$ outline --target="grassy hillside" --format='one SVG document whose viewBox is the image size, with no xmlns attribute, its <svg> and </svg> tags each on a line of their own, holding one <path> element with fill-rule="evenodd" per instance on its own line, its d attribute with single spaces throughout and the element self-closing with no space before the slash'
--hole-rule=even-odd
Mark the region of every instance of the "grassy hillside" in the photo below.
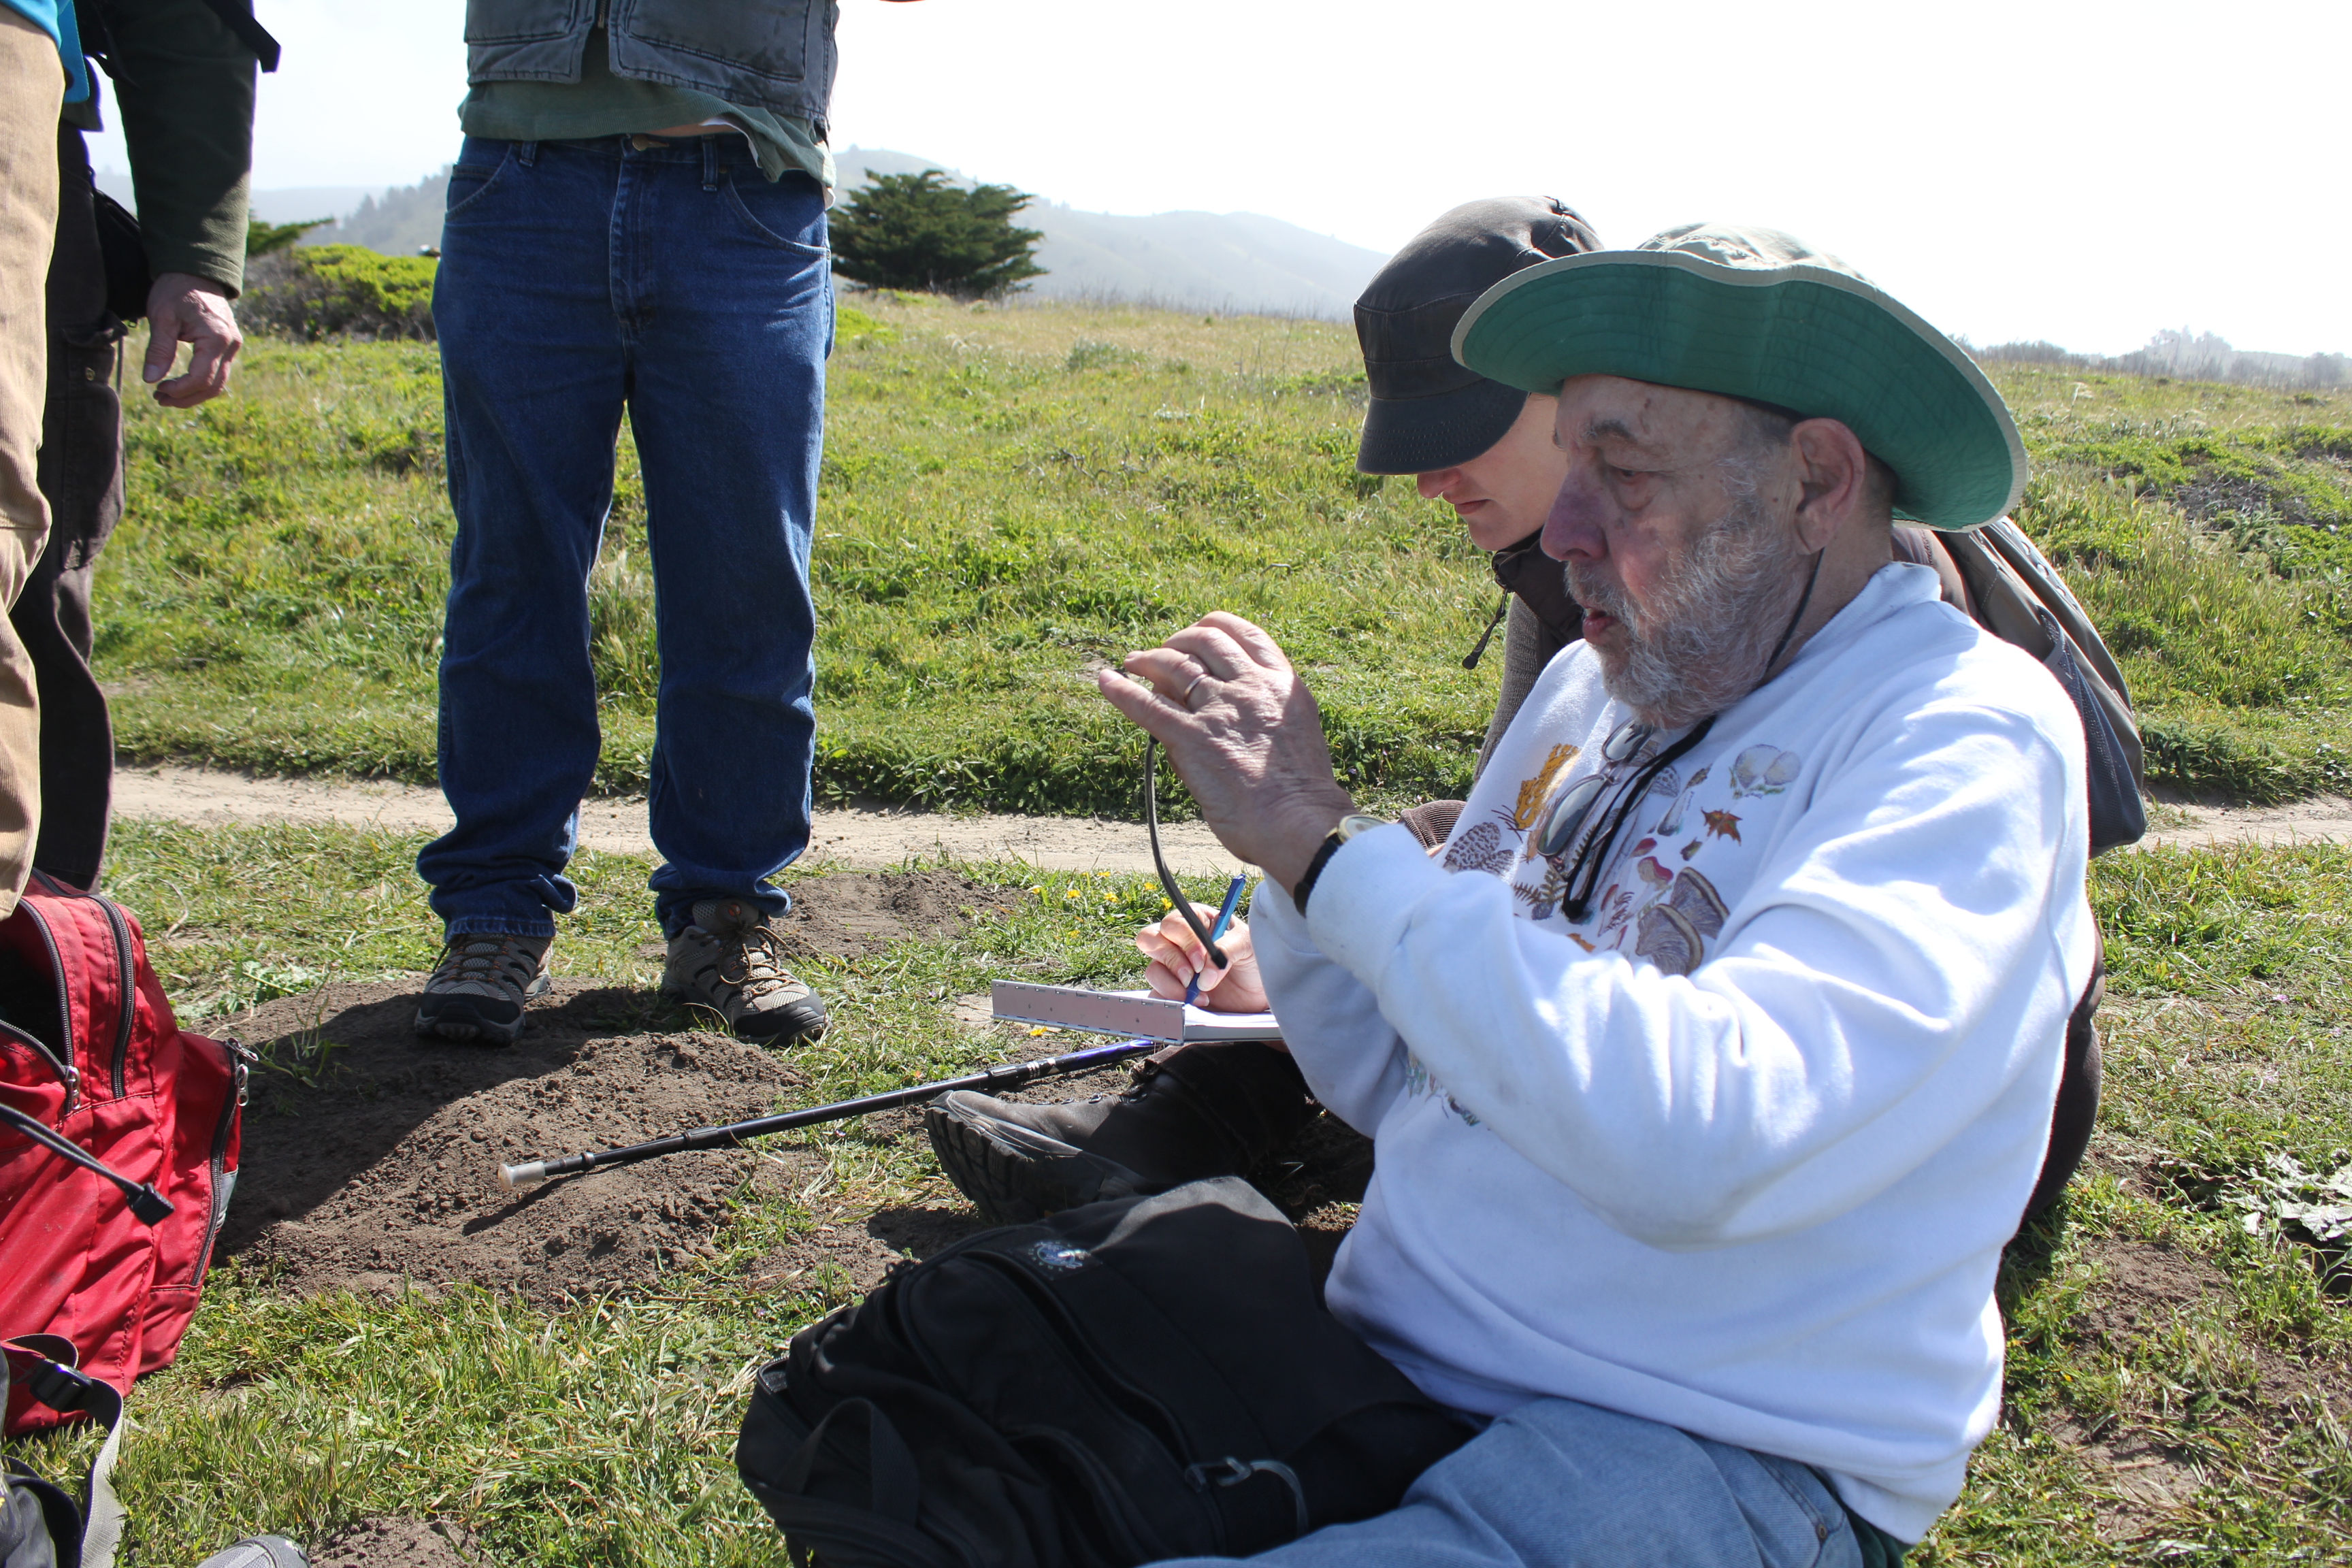
<svg viewBox="0 0 2352 1568">
<path fill-rule="evenodd" d="M 1087 673 L 1208 609 L 1229 606 L 1266 623 L 1312 672 L 1343 768 L 1375 799 L 1461 793 L 1497 671 L 1458 667 L 1494 603 L 1483 565 L 1445 510 L 1351 468 L 1363 383 L 1344 326 L 1035 304 L 977 309 L 887 297 L 846 319 L 835 359 L 817 552 L 821 794 L 1032 811 L 1131 811 L 1135 740 L 1092 692 Z M 430 346 L 255 342 L 231 397 L 188 416 L 138 405 L 130 427 L 131 512 L 100 573 L 100 657 L 126 752 L 257 768 L 432 778 L 434 670 L 451 521 L 442 487 L 437 363 Z M 2352 650 L 2343 574 L 2352 514 L 2352 394 L 2293 394 L 1996 365 L 2040 465 L 2021 519 L 2066 570 L 2114 641 L 2147 713 L 2156 780 L 2261 801 L 2350 784 Z M 614 512 L 593 586 L 606 732 L 603 788 L 643 787 L 656 674 L 641 486 L 625 444 Z"/>
</svg>

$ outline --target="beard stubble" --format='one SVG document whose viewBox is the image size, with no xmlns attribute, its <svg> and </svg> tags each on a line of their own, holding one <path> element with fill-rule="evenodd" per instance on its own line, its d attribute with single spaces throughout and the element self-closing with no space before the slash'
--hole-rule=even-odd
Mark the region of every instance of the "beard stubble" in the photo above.
<svg viewBox="0 0 2352 1568">
<path fill-rule="evenodd" d="M 1607 692 L 1653 727 L 1672 731 L 1727 709 L 1757 688 L 1803 587 L 1797 568 L 1809 555 L 1758 496 L 1735 496 L 1729 510 L 1672 563 L 1664 584 L 1648 605 L 1638 605 L 1621 590 L 1574 562 L 1564 566 L 1569 591 L 1579 604 L 1616 618 L 1623 644 L 1614 650 L 1596 647 Z"/>
</svg>

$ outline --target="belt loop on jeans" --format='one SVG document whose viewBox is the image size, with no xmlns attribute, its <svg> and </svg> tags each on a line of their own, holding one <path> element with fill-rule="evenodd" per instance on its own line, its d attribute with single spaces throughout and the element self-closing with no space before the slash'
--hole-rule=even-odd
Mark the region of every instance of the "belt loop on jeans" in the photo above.
<svg viewBox="0 0 2352 1568">
<path fill-rule="evenodd" d="M 716 135 L 706 134 L 698 138 L 703 154 L 703 188 L 707 191 L 715 192 L 719 187 L 721 166 L 718 143 L 722 139 Z"/>
<path fill-rule="evenodd" d="M 541 143 L 536 141 L 526 141 L 514 143 L 516 161 L 526 168 L 533 167 Z"/>
</svg>

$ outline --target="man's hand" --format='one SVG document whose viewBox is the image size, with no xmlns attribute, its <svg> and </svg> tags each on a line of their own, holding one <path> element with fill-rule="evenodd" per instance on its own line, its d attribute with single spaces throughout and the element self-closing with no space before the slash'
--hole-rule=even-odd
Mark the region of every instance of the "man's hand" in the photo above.
<svg viewBox="0 0 2352 1568">
<path fill-rule="evenodd" d="M 175 271 L 155 279 L 148 301 L 150 337 L 142 379 L 153 385 L 156 402 L 172 408 L 193 408 L 226 390 L 231 363 L 241 349 L 243 340 L 224 287 L 211 279 Z M 182 342 L 194 345 L 187 372 L 167 380 Z"/>
<path fill-rule="evenodd" d="M 1229 851 L 1258 867 L 1286 890 L 1303 875 L 1322 839 L 1353 805 L 1335 778 L 1316 702 L 1276 645 L 1261 628 L 1228 612 L 1216 612 L 1171 636 L 1161 647 L 1129 655 L 1124 668 L 1150 683 L 1141 686 L 1108 670 L 1097 673 L 1097 684 L 1108 701 L 1165 744 L 1171 763 L 1195 798 L 1209 826 Z"/>
</svg>

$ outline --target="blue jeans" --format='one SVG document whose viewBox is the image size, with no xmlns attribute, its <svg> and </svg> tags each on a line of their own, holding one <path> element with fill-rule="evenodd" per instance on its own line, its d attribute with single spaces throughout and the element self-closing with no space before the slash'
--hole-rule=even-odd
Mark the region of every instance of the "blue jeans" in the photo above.
<svg viewBox="0 0 2352 1568">
<path fill-rule="evenodd" d="M 1844 1510 L 1818 1474 L 1801 1464 L 1700 1438 L 1662 1425 L 1565 1399 L 1542 1399 L 1517 1408 L 1420 1477 L 1396 1510 L 1356 1523 L 1328 1527 L 1247 1561 L 1286 1568 L 1860 1568 L 1862 1555 Z M 1177 1559 L 1160 1568 L 1203 1568 L 1233 1559 Z"/>
<path fill-rule="evenodd" d="M 740 896 L 779 914 L 789 901 L 769 879 L 807 847 L 813 761 L 811 543 L 832 305 L 823 190 L 803 174 L 765 180 L 740 136 L 635 146 L 628 137 L 531 143 L 468 139 L 452 173 L 434 306 L 444 368 L 449 489 L 457 521 L 440 672 L 439 773 L 457 826 L 421 852 L 417 868 L 450 934 L 492 931 L 548 935 L 578 896 L 562 872 L 575 847 L 577 807 L 592 783 L 601 741 L 591 657 L 588 583 L 613 496 L 615 438 L 626 407 L 643 472 L 661 672 L 648 796 L 651 837 L 664 861 L 650 881 L 665 934 L 676 935 L 696 900 Z"/>
</svg>

